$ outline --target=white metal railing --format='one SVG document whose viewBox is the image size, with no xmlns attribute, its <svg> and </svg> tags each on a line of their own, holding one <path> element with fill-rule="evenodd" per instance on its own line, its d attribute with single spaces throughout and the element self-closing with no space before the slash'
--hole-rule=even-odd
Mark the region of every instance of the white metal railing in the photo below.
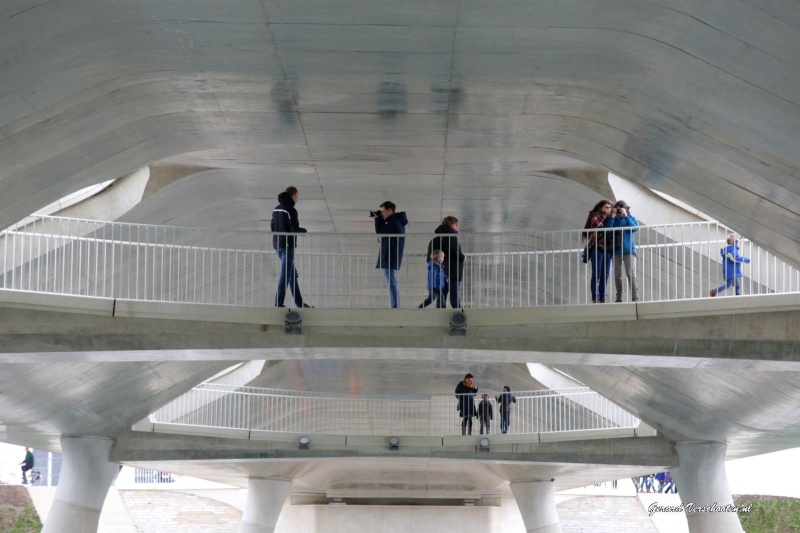
<svg viewBox="0 0 800 533">
<path fill-rule="evenodd" d="M 454 394 L 424 395 L 327 394 L 213 384 L 203 384 L 189 391 L 150 415 L 150 422 L 293 433 L 353 435 L 411 435 L 444 436 L 460 434 L 460 418 L 457 410 L 458 400 Z M 513 392 L 517 402 L 511 406 L 509 434 L 547 433 L 568 431 L 638 427 L 639 420 L 606 398 L 587 388 Z M 494 414 L 491 424 L 493 434 L 500 433 L 500 414 L 496 398 L 501 392 L 487 392 Z M 473 434 L 478 434 L 479 423 L 476 417 L 473 421 Z M 473 399 L 476 409 L 481 399 L 481 394 Z"/>
<path fill-rule="evenodd" d="M 167 227 L 32 215 L 22 225 L 0 233 L 0 288 L 110 298 L 265 307 L 273 306 L 280 264 L 272 247 L 272 233 Z M 460 289 L 462 307 L 489 308 L 581 304 L 590 302 L 591 266 L 581 262 L 585 230 L 577 229 L 536 233 L 458 234 L 458 240 L 467 257 Z M 729 229 L 715 222 L 641 226 L 635 236 L 638 254 L 636 267 L 640 301 L 688 299 L 708 296 L 710 290 L 722 284 L 720 248 L 725 247 Z M 381 272 L 376 267 L 380 240 L 374 233 L 348 234 L 298 234 L 295 261 L 305 302 L 322 308 L 376 308 L 388 306 L 388 291 Z M 794 293 L 800 291 L 800 272 L 760 246 L 745 240 L 741 253 L 753 261 L 743 266 L 742 294 Z M 399 275 L 401 307 L 416 307 L 426 296 L 426 251 L 433 234 L 409 234 L 405 237 L 405 252 Z M 613 272 L 607 283 L 607 299 L 614 298 Z M 632 294 L 626 288 L 622 298 L 628 302 Z M 288 292 L 285 304 L 293 307 L 292 296 Z M 734 294 L 732 288 L 722 295 Z"/>
</svg>

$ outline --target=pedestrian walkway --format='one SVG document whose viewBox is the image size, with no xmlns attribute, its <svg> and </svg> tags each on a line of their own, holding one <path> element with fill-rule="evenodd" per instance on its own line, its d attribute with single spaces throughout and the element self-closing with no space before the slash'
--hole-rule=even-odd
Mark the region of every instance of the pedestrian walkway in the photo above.
<svg viewBox="0 0 800 533">
<path fill-rule="evenodd" d="M 135 533 L 139 531 L 133 522 L 116 488 L 112 486 L 109 490 L 101 512 L 98 528 L 98 533 Z M 57 487 L 50 487 L 28 486 L 28 491 L 35 508 L 40 518 L 44 522 L 49 512 Z"/>
<path fill-rule="evenodd" d="M 589 496 L 585 497 L 575 497 L 556 505 L 563 533 L 662 533 L 656 527 L 639 500 L 636 496 Z"/>
</svg>

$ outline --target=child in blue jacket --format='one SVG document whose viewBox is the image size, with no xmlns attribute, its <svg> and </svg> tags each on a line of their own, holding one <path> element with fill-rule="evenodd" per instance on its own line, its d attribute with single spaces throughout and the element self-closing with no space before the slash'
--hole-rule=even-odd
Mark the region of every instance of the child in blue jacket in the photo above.
<svg viewBox="0 0 800 533">
<path fill-rule="evenodd" d="M 445 256 L 444 252 L 438 249 L 432 251 L 428 264 L 427 287 L 429 292 L 428 297 L 417 307 L 422 308 L 426 307 L 435 301 L 437 308 L 446 308 L 446 299 L 444 298 L 447 280 L 443 265 Z"/>
<path fill-rule="evenodd" d="M 735 234 L 730 234 L 727 240 L 728 246 L 721 249 L 720 253 L 722 257 L 722 272 L 725 283 L 716 289 L 710 290 L 710 297 L 714 297 L 719 293 L 735 285 L 735 295 L 741 295 L 741 284 L 739 280 L 743 277 L 741 267 L 742 263 L 750 263 L 750 259 L 740 255 L 741 241 Z"/>
</svg>

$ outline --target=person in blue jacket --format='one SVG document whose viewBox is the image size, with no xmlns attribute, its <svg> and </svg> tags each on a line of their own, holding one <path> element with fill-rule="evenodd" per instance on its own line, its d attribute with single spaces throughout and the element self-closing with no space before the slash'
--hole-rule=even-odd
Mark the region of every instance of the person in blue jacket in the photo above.
<svg viewBox="0 0 800 533">
<path fill-rule="evenodd" d="M 746 257 L 741 256 L 740 252 L 741 244 L 741 240 L 736 234 L 730 234 L 727 240 L 728 246 L 719 250 L 722 257 L 722 272 L 725 283 L 716 289 L 710 290 L 710 297 L 714 297 L 719 293 L 735 285 L 735 295 L 741 295 L 741 285 L 740 280 L 743 276 L 741 268 L 742 263 L 750 263 L 750 259 Z"/>
<path fill-rule="evenodd" d="M 445 289 L 448 281 L 443 264 L 445 259 L 445 253 L 437 249 L 431 253 L 427 267 L 428 271 L 427 282 L 428 295 L 422 303 L 417 307 L 423 308 L 435 302 L 437 308 L 446 308 L 446 294 Z"/>
<path fill-rule="evenodd" d="M 398 308 L 400 304 L 398 281 L 398 275 L 403 256 L 405 237 L 397 236 L 405 233 L 405 226 L 409 223 L 405 212 L 396 213 L 396 206 L 393 202 L 387 201 L 380 205 L 380 211 L 370 213 L 375 223 L 375 230 L 377 234 L 395 235 L 380 237 L 380 253 L 376 267 L 382 270 L 389 288 L 391 308 Z"/>
<path fill-rule="evenodd" d="M 611 217 L 606 220 L 604 227 L 609 229 L 606 235 L 606 243 L 613 243 L 613 259 L 616 295 L 615 302 L 622 302 L 622 270 L 623 264 L 630 288 L 631 300 L 635 302 L 639 301 L 638 284 L 636 276 L 636 251 L 635 234 L 638 230 L 638 221 L 630 212 L 630 206 L 623 200 L 619 200 L 614 205 Z"/>
</svg>

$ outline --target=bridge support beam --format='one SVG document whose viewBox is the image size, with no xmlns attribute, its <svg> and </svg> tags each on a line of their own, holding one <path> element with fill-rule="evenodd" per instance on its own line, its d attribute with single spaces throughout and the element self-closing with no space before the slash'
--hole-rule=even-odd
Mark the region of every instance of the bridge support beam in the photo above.
<svg viewBox="0 0 800 533">
<path fill-rule="evenodd" d="M 680 466 L 671 471 L 677 485 L 687 518 L 690 533 L 742 533 L 743 529 L 736 512 L 725 507 L 733 504 L 725 468 L 726 443 L 718 442 L 692 442 L 675 444 Z"/>
<path fill-rule="evenodd" d="M 97 532 L 101 510 L 111 484 L 118 471 L 118 464 L 109 461 L 109 453 L 112 443 L 111 439 L 87 437 L 61 437 L 63 463 L 58 486 L 43 528 L 42 533 L 72 533 L 76 532 L 93 533 Z"/>
<path fill-rule="evenodd" d="M 292 484 L 290 480 L 276 479 L 261 479 L 249 478 L 249 489 L 244 512 L 238 533 L 273 533 L 283 506 L 289 494 Z"/>
<path fill-rule="evenodd" d="M 520 510 L 527 533 L 563 533 L 557 513 L 554 492 L 554 485 L 552 480 L 547 481 L 537 481 L 511 482 L 510 487 Z"/>
</svg>

